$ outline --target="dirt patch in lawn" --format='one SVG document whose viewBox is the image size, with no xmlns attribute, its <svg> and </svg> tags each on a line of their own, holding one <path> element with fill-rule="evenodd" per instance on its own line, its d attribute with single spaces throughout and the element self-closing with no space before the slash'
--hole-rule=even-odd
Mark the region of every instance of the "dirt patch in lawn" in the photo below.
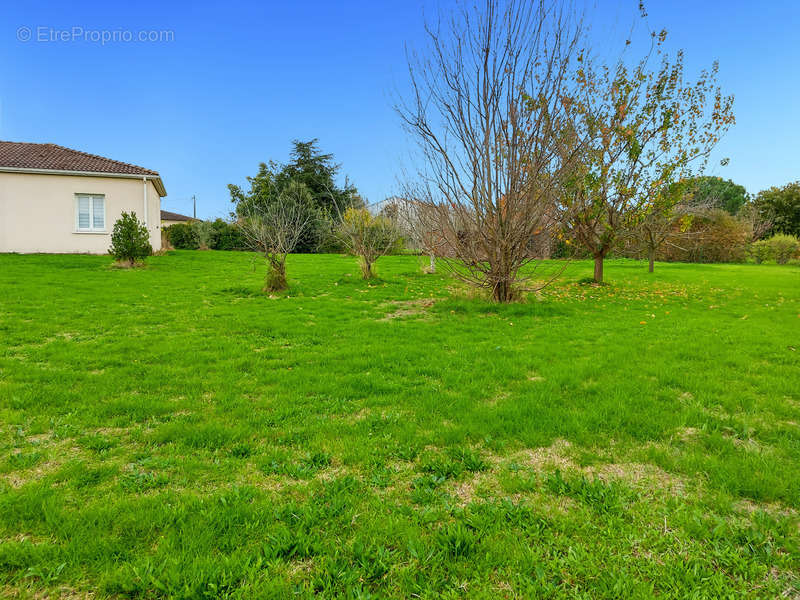
<svg viewBox="0 0 800 600">
<path fill-rule="evenodd" d="M 426 314 L 428 309 L 434 305 L 437 300 L 435 299 L 425 298 L 427 299 L 421 299 L 398 302 L 393 302 L 390 306 L 395 309 L 385 315 L 380 321 L 391 321 L 400 318 L 417 316 Z"/>
</svg>

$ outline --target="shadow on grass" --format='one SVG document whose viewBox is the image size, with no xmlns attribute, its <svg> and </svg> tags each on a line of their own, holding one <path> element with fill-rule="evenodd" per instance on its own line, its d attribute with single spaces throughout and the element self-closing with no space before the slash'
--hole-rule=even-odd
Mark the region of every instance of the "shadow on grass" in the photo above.
<svg viewBox="0 0 800 600">
<path fill-rule="evenodd" d="M 434 304 L 431 310 L 440 313 L 449 313 L 467 316 L 472 315 L 511 317 L 537 317 L 544 318 L 548 317 L 567 316 L 574 313 L 573 309 L 561 303 L 547 300 L 535 300 L 506 304 L 501 304 L 487 300 L 459 297 L 455 296 Z"/>
</svg>

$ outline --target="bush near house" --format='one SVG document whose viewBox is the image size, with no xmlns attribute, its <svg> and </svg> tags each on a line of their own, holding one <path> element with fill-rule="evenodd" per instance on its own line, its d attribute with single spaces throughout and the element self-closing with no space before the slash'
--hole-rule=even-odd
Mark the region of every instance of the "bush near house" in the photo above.
<svg viewBox="0 0 800 600">
<path fill-rule="evenodd" d="M 180 223 L 164 228 L 164 233 L 171 246 L 176 249 L 193 250 L 201 248 L 215 250 L 247 250 L 246 244 L 238 228 L 233 224 L 221 219 L 217 219 L 213 221 L 199 221 L 187 223 Z"/>
<path fill-rule="evenodd" d="M 199 242 L 190 223 L 179 223 L 166 227 L 163 231 L 171 246 L 177 249 L 190 250 L 199 248 Z"/>
<path fill-rule="evenodd" d="M 133 266 L 138 262 L 151 255 L 153 251 L 149 239 L 149 235 L 146 227 L 136 216 L 133 212 L 123 212 L 120 218 L 115 222 L 111 236 L 112 244 L 108 251 L 119 263 L 126 263 Z"/>
</svg>

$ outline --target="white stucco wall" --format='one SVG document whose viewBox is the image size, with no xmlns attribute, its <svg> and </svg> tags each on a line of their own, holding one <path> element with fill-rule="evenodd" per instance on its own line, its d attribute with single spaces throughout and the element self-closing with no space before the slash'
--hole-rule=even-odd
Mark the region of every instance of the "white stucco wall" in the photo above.
<svg viewBox="0 0 800 600">
<path fill-rule="evenodd" d="M 12 173 L 0 172 L 0 252 L 37 253 L 79 253 L 106 254 L 111 243 L 111 233 L 114 224 L 123 211 L 134 212 L 140 220 L 144 220 L 144 196 L 142 179 L 46 174 Z M 75 231 L 76 194 L 101 194 L 105 196 L 106 214 L 106 230 L 102 233 L 79 233 Z M 148 219 L 147 224 L 153 250 L 161 249 L 160 198 L 152 182 L 147 180 Z"/>
</svg>

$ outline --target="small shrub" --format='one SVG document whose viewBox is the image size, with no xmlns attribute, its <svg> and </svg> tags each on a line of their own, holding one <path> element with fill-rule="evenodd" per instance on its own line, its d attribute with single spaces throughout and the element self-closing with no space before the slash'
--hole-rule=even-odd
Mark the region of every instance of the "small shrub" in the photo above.
<svg viewBox="0 0 800 600">
<path fill-rule="evenodd" d="M 127 262 L 131 267 L 153 253 L 149 238 L 149 234 L 143 223 L 139 221 L 134 212 L 123 212 L 120 218 L 115 222 L 111 238 L 112 242 L 109 252 L 117 261 L 122 263 Z"/>
<path fill-rule="evenodd" d="M 363 278 L 370 279 L 374 276 L 373 266 L 376 260 L 382 256 L 400 251 L 404 244 L 400 230 L 392 220 L 382 215 L 374 215 L 366 209 L 362 208 L 358 209 L 350 207 L 346 210 L 338 227 L 338 234 L 342 243 L 352 255 L 357 256 L 360 260 Z"/>
<path fill-rule="evenodd" d="M 772 248 L 771 247 L 767 240 L 759 240 L 752 243 L 748 248 L 748 255 L 756 264 L 760 264 L 773 258 Z"/>
<path fill-rule="evenodd" d="M 783 234 L 778 234 L 765 241 L 772 255 L 778 264 L 786 264 L 791 259 L 795 257 L 800 249 L 800 241 L 794 236 Z"/>
</svg>

